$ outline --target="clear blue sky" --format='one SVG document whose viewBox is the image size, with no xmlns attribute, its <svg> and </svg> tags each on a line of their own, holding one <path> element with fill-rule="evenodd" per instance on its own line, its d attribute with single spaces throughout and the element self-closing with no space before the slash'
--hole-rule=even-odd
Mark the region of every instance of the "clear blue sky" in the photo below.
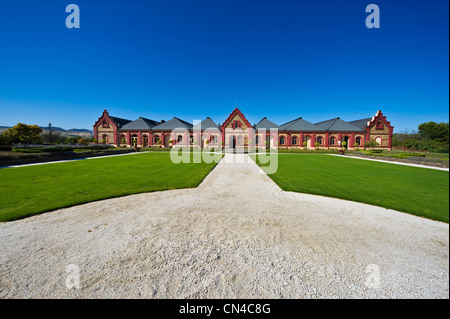
<svg viewBox="0 0 450 319">
<path fill-rule="evenodd" d="M 106 107 L 112 115 L 133 120 L 140 116 L 158 120 L 179 117 L 190 122 L 210 116 L 218 123 L 222 123 L 237 104 L 252 124 L 266 116 L 278 125 L 301 116 L 313 123 L 338 116 L 347 121 L 373 116 L 380 108 L 398 131 L 406 128 L 417 129 L 417 125 L 426 121 L 449 122 L 449 4 L 447 0 L 408 1 L 348 0 L 271 1 L 265 0 L 166 0 L 162 1 L 114 0 L 0 0 L 0 125 L 12 126 L 18 122 L 42 125 L 49 123 L 64 128 L 91 128 Z M 381 29 L 366 29 L 366 5 L 376 3 L 381 10 Z M 80 7 L 80 29 L 66 29 L 66 5 L 74 3 Z"/>
</svg>

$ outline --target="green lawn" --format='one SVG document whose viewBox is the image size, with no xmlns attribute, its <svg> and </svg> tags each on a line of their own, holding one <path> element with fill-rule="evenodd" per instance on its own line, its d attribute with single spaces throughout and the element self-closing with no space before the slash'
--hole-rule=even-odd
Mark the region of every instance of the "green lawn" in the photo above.
<svg viewBox="0 0 450 319">
<path fill-rule="evenodd" d="M 196 187 L 214 167 L 216 163 L 176 164 L 171 162 L 169 153 L 158 153 L 142 153 L 131 155 L 101 158 L 33 166 L 0 169 L 0 221 L 8 221 L 48 211 L 93 201 L 138 193 L 174 189 Z"/>
<path fill-rule="evenodd" d="M 449 173 L 444 171 L 363 160 L 359 159 L 343 158 L 335 156 L 314 154 L 279 154 L 279 161 L 277 173 L 269 175 L 283 190 L 333 197 L 370 204 L 405 212 L 448 223 L 449 219 Z"/>
</svg>

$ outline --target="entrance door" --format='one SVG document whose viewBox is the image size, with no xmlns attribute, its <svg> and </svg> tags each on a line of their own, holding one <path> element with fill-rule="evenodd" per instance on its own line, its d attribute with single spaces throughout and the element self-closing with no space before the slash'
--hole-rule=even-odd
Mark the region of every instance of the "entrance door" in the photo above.
<svg viewBox="0 0 450 319">
<path fill-rule="evenodd" d="M 349 142 L 350 137 L 346 136 L 343 137 L 343 142 L 346 142 L 345 147 L 346 148 L 348 149 L 350 147 Z M 354 145 L 350 146 L 353 147 L 353 146 Z"/>
<path fill-rule="evenodd" d="M 233 136 L 230 136 L 230 144 L 229 142 L 230 148 L 234 148 L 232 149 L 236 148 L 236 138 L 233 134 Z"/>
<path fill-rule="evenodd" d="M 308 143 L 306 145 L 307 148 L 311 148 L 312 147 L 311 142 L 311 136 L 307 135 L 309 136 L 305 136 L 304 138 L 304 142 Z"/>
</svg>

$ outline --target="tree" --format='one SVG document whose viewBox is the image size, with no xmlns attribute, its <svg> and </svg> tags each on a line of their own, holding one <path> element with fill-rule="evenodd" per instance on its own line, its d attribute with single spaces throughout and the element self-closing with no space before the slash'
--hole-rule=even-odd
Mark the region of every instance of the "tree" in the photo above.
<svg viewBox="0 0 450 319">
<path fill-rule="evenodd" d="M 377 141 L 373 140 L 370 140 L 366 142 L 365 145 L 368 149 L 369 148 L 373 150 L 373 148 L 376 148 L 374 147 L 379 146 L 379 143 Z"/>
<path fill-rule="evenodd" d="M 414 155 L 414 151 L 418 148 L 419 144 L 419 140 L 415 138 L 413 138 L 406 140 L 404 143 L 404 144 Z"/>
<path fill-rule="evenodd" d="M 77 144 L 79 139 L 81 139 L 77 136 L 71 136 L 67 138 L 66 141 L 67 144 Z"/>
<path fill-rule="evenodd" d="M 78 139 L 77 143 L 80 145 L 87 146 L 89 143 L 89 139 L 85 138 L 82 138 Z"/>
<path fill-rule="evenodd" d="M 12 140 L 4 134 L 0 134 L 0 146 L 9 146 L 13 144 Z"/>
<path fill-rule="evenodd" d="M 50 131 L 46 130 L 44 130 L 40 135 L 42 143 L 47 144 L 52 144 L 67 143 L 67 137 L 58 132 L 54 132 L 54 130 L 51 134 Z"/>
<path fill-rule="evenodd" d="M 28 147 L 30 143 L 37 143 L 41 142 L 40 135 L 43 129 L 36 125 L 30 125 L 19 123 L 12 128 L 8 128 L 5 132 L 6 137 L 10 138 L 13 143 L 20 143 L 24 144 Z"/>
<path fill-rule="evenodd" d="M 449 142 L 449 123 L 436 123 L 431 121 L 429 122 L 420 124 L 418 127 L 419 129 L 419 133 L 423 138 L 428 139 L 434 140 L 441 143 L 444 143 L 448 144 Z"/>
</svg>

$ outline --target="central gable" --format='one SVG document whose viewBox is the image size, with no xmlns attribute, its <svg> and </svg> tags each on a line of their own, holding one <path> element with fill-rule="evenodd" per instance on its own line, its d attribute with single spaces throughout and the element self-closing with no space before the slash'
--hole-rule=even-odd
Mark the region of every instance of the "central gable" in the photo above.
<svg viewBox="0 0 450 319">
<path fill-rule="evenodd" d="M 241 111 L 237 108 L 229 115 L 229 116 L 221 126 L 221 129 L 230 128 L 235 129 L 235 126 L 237 123 L 238 127 L 236 128 L 247 129 L 248 129 L 252 127 Z"/>
</svg>

